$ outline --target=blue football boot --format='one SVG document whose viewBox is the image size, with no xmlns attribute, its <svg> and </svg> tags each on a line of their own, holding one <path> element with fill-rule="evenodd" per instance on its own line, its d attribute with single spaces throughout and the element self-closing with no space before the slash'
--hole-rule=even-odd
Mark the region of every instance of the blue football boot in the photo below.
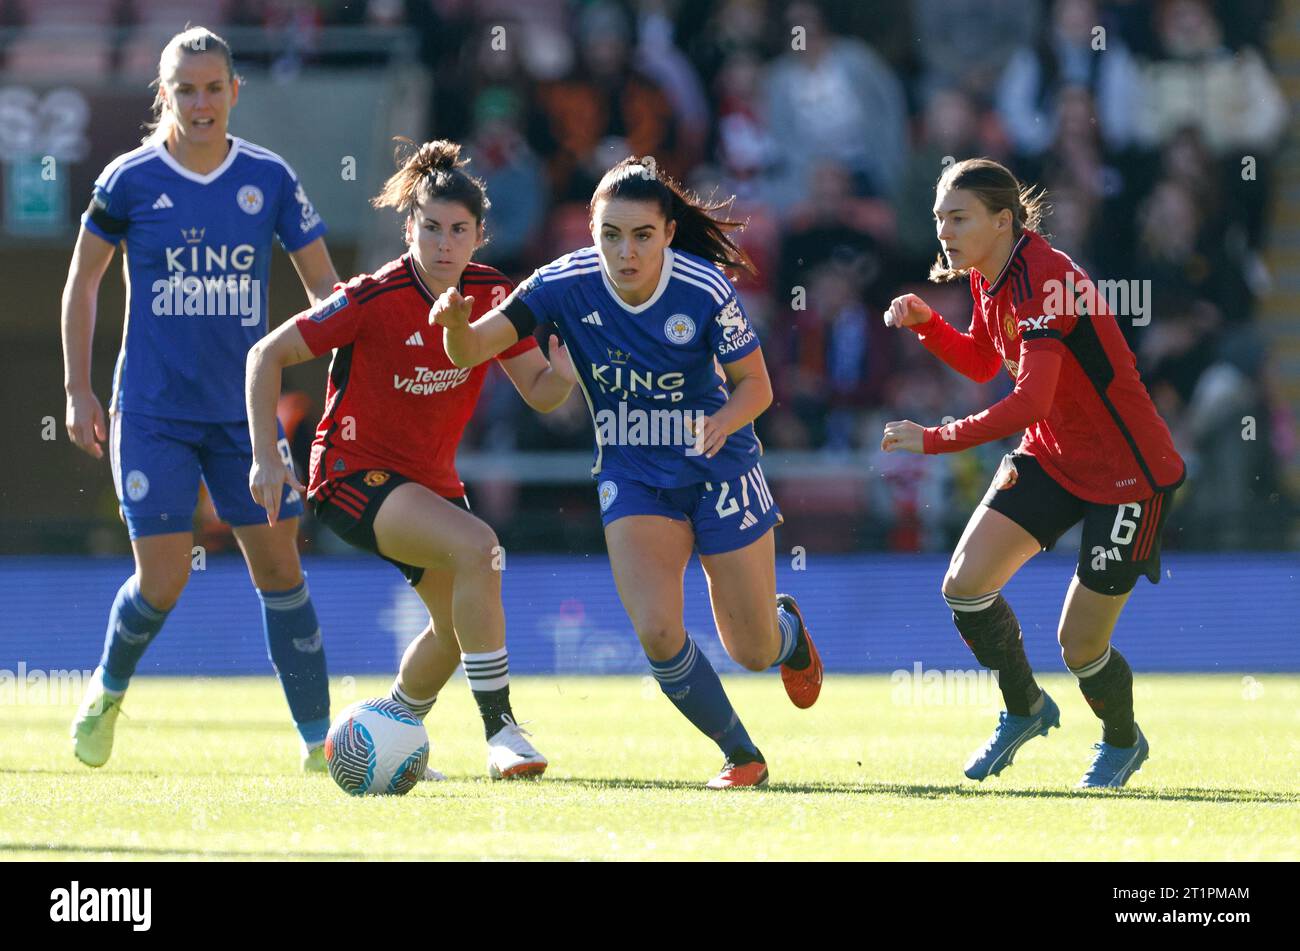
<svg viewBox="0 0 1300 951">
<path fill-rule="evenodd" d="M 1140 729 L 1135 726 L 1137 733 L 1137 743 L 1131 747 L 1119 747 L 1103 742 L 1093 745 L 1097 752 L 1093 762 L 1076 788 L 1122 787 L 1149 757 L 1149 743 Z"/>
<path fill-rule="evenodd" d="M 964 773 L 968 778 L 981 781 L 991 775 L 997 775 L 1012 763 L 1015 753 L 1026 741 L 1035 736 L 1046 736 L 1051 728 L 1060 726 L 1060 709 L 1048 694 L 1043 690 L 1043 706 L 1037 714 L 1029 716 L 1012 715 L 1006 711 L 1001 712 L 998 725 L 985 745 L 973 755 L 964 767 Z"/>
</svg>

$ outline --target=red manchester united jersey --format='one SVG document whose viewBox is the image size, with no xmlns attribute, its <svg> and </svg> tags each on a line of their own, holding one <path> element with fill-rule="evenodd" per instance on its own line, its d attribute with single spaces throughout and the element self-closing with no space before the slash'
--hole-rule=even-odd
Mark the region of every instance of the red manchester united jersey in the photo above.
<svg viewBox="0 0 1300 951">
<path fill-rule="evenodd" d="M 1017 381 L 1016 391 L 1000 404 L 964 420 L 925 431 L 925 452 L 951 451 L 1025 430 L 1018 451 L 1032 455 L 1057 482 L 1078 497 L 1105 505 L 1145 499 L 1182 481 L 1185 467 L 1137 372 L 1135 359 L 1105 301 L 1085 272 L 1036 233 L 1024 232 L 1003 269 L 991 284 L 971 270 L 974 309 L 970 334 L 960 334 L 937 315 L 915 328 L 925 345 L 957 369 L 976 379 L 990 379 L 1001 364 Z M 1033 356 L 1046 351 L 1046 360 Z"/>
<path fill-rule="evenodd" d="M 391 469 L 447 498 L 465 494 L 455 468 L 455 455 L 462 433 L 472 414 L 485 378 L 487 363 L 464 369 L 452 365 L 443 348 L 443 328 L 428 321 L 434 299 L 408 253 L 370 275 L 358 276 L 312 310 L 299 314 L 294 321 L 308 346 L 316 356 L 334 349 L 327 386 L 326 407 L 312 446 L 308 495 L 313 496 L 324 482 L 360 469 Z M 513 287 L 507 278 L 494 268 L 471 263 L 464 272 L 458 289 L 474 299 L 471 320 L 477 319 L 505 299 Z M 528 336 L 497 356 L 500 361 L 518 356 L 538 345 Z"/>
</svg>

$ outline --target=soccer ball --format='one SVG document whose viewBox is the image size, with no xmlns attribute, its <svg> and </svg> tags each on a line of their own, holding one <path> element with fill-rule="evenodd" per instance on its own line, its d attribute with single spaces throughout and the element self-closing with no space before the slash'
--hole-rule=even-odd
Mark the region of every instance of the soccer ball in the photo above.
<svg viewBox="0 0 1300 951">
<path fill-rule="evenodd" d="M 405 795 L 423 778 L 430 750 L 429 738 L 423 724 L 402 705 L 389 698 L 374 698 L 354 703 L 341 712 L 332 723 L 325 742 L 325 756 L 331 776 L 342 789 L 352 795 Z"/>
</svg>

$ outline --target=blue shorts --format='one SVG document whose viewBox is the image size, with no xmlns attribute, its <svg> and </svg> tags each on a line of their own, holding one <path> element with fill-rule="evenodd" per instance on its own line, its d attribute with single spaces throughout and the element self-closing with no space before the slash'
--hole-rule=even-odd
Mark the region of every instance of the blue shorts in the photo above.
<svg viewBox="0 0 1300 951">
<path fill-rule="evenodd" d="M 783 520 L 759 465 L 749 471 L 726 481 L 706 482 L 680 488 L 660 489 L 637 481 L 617 477 L 600 481 L 598 488 L 603 526 L 630 515 L 655 515 L 690 522 L 694 532 L 697 551 L 703 555 L 721 554 L 743 548 L 761 537 Z"/>
<path fill-rule="evenodd" d="M 235 527 L 266 523 L 266 512 L 251 496 L 248 484 L 253 452 L 246 422 L 202 422 L 166 419 L 135 413 L 111 413 L 110 424 L 110 458 L 116 492 L 131 538 L 191 531 L 200 478 L 206 485 L 220 519 Z M 299 493 L 286 485 L 279 518 L 299 517 L 304 510 Z M 288 441 L 279 427 L 278 447 L 283 458 L 292 465 Z"/>
</svg>

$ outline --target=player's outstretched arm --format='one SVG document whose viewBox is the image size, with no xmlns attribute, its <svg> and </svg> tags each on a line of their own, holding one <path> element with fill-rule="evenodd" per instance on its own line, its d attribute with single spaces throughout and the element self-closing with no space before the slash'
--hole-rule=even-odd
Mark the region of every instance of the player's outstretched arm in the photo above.
<svg viewBox="0 0 1300 951">
<path fill-rule="evenodd" d="M 334 292 L 335 285 L 339 283 L 339 277 L 322 237 L 289 254 L 312 306 L 320 303 Z"/>
<path fill-rule="evenodd" d="M 469 319 L 474 301 L 474 296 L 463 297 L 454 286 L 442 293 L 431 309 L 429 319 L 431 325 L 436 324 L 444 328 L 444 348 L 449 359 L 460 368 L 473 367 L 495 356 L 519 341 L 519 335 L 512 322 L 500 310 L 492 310 L 471 325 Z"/>
<path fill-rule="evenodd" d="M 986 410 L 963 419 L 940 426 L 926 428 L 910 420 L 892 421 L 886 424 L 881 444 L 882 450 L 932 454 L 957 451 L 1010 436 L 1047 417 L 1053 405 L 1062 363 L 1062 356 L 1052 349 L 1022 349 L 1019 375 L 1012 393 Z"/>
<path fill-rule="evenodd" d="M 117 247 L 82 227 L 79 231 L 62 297 L 61 310 L 61 330 L 64 358 L 66 404 L 65 427 L 73 444 L 96 459 L 103 458 L 102 442 L 107 439 L 104 411 L 91 388 L 91 358 L 97 307 L 97 295 L 102 278 Z"/>
<path fill-rule="evenodd" d="M 688 426 L 696 438 L 696 451 L 710 459 L 719 451 L 729 435 L 750 424 L 772 404 L 773 392 L 761 347 L 739 359 L 722 365 L 731 388 L 727 402 L 714 414 L 692 423 L 688 418 Z"/>
<path fill-rule="evenodd" d="M 255 500 L 267 510 L 269 524 L 275 524 L 283 492 L 282 487 L 286 482 L 301 493 L 305 491 L 289 463 L 281 457 L 278 447 L 276 409 L 280 394 L 283 368 L 312 359 L 314 355 L 304 340 L 294 320 L 284 323 L 250 349 L 247 359 L 246 388 L 246 404 L 253 452 L 249 480 L 250 492 Z"/>
<path fill-rule="evenodd" d="M 535 348 L 510 359 L 501 361 L 501 365 L 522 397 L 529 406 L 538 412 L 549 413 L 566 402 L 576 381 L 576 372 L 567 348 L 556 334 L 552 334 L 549 341 L 550 360 L 543 356 L 540 350 Z"/>
</svg>

